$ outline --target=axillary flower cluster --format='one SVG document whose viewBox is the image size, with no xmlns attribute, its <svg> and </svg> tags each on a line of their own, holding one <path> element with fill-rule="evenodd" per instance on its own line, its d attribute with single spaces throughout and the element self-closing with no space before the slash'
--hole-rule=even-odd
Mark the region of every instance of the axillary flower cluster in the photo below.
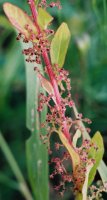
<svg viewBox="0 0 107 200">
<path fill-rule="evenodd" d="M 29 4 L 32 15 L 30 17 L 24 12 L 22 10 L 11 4 L 7 3 L 4 4 L 4 10 L 11 23 L 18 29 L 19 33 L 16 40 L 21 40 L 25 43 L 30 43 L 33 45 L 26 49 L 23 49 L 23 53 L 26 57 L 26 62 L 30 62 L 34 63 L 34 70 L 38 75 L 42 86 L 47 93 L 45 97 L 44 93 L 40 93 L 38 97 L 39 101 L 38 112 L 42 112 L 42 111 L 47 104 L 48 110 L 45 122 L 41 124 L 41 128 L 45 126 L 47 130 L 47 135 L 40 135 L 43 142 L 48 144 L 48 148 L 50 155 L 52 152 L 50 145 L 50 138 L 53 133 L 57 134 L 60 140 L 60 143 L 55 143 L 54 146 L 55 150 L 57 151 L 63 148 L 65 149 L 63 154 L 61 158 L 57 157 L 51 157 L 50 163 L 54 164 L 54 171 L 49 177 L 53 179 L 57 174 L 60 176 L 61 182 L 54 189 L 58 190 L 62 196 L 64 194 L 66 182 L 71 183 L 73 191 L 77 198 L 78 199 L 87 199 L 88 178 L 91 170 L 96 161 L 92 156 L 90 152 L 92 148 L 96 152 L 98 151 L 98 147 L 90 140 L 84 139 L 83 134 L 84 130 L 80 122 L 87 122 L 89 125 L 91 122 L 88 118 L 83 119 L 82 114 L 79 114 L 75 117 L 73 110 L 74 110 L 75 104 L 72 98 L 71 93 L 71 86 L 68 71 L 64 70 L 57 61 L 53 63 L 51 59 L 52 55 L 52 45 L 54 42 L 56 34 L 52 29 L 47 29 L 53 19 L 46 10 L 47 8 L 58 7 L 58 9 L 61 9 L 60 1 L 52 2 L 48 4 L 46 0 L 42 0 L 39 4 L 36 0 L 36 6 L 34 0 L 28 0 L 28 4 Z M 68 173 L 64 163 L 68 161 L 71 163 L 72 172 Z M 44 68 L 44 74 L 49 77 L 46 79 L 41 73 L 38 66 L 43 62 Z M 19 12 L 24 18 L 20 25 L 17 22 L 18 17 L 17 16 Z M 71 111 L 73 117 L 69 117 L 65 114 L 68 107 Z M 12 16 L 11 10 L 15 10 L 16 17 Z M 68 26 L 63 22 L 61 26 L 63 29 Z M 80 137 L 82 141 L 80 146 L 78 146 L 78 140 Z M 60 54 L 59 50 L 56 46 L 56 54 Z M 10 6 L 10 12 L 7 10 Z M 90 130 L 88 127 L 87 129 L 88 133 Z"/>
</svg>

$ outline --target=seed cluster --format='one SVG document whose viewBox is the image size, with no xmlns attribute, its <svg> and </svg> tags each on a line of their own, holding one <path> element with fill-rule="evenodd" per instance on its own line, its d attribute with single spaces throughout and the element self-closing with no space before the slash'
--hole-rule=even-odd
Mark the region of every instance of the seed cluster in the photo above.
<svg viewBox="0 0 107 200">
<path fill-rule="evenodd" d="M 41 0 L 41 4 L 40 2 L 38 6 L 41 7 L 45 8 L 45 9 L 49 7 L 51 8 L 56 7 L 59 9 L 61 9 L 62 8 L 59 0 L 56 1 L 58 2 L 52 2 L 48 4 L 47 1 L 48 0 Z"/>
<path fill-rule="evenodd" d="M 39 104 L 38 111 L 40 111 L 41 112 L 44 106 L 47 105 L 49 109 L 49 111 L 46 117 L 47 126 L 51 126 L 52 130 L 54 127 L 54 131 L 56 129 L 57 131 L 62 127 L 61 131 L 63 132 L 63 122 L 65 121 L 67 122 L 67 126 L 69 130 L 73 127 L 75 133 L 76 129 L 80 128 L 78 124 L 78 120 L 79 122 L 80 120 L 88 123 L 89 124 L 92 122 L 87 118 L 83 119 L 81 114 L 78 115 L 78 119 L 74 119 L 70 117 L 66 116 L 66 110 L 68 106 L 71 110 L 72 112 L 72 108 L 74 105 L 74 101 L 72 100 L 71 93 L 71 89 L 70 80 L 68 76 L 69 75 L 68 71 L 67 71 L 63 69 L 58 68 L 58 65 L 54 65 L 53 68 L 53 69 L 58 86 L 60 91 L 61 97 L 61 102 L 59 106 L 57 106 L 53 100 L 53 96 L 52 94 L 48 94 L 48 96 L 45 96 L 42 92 L 39 96 Z M 47 70 L 45 67 L 45 71 L 47 74 Z"/>
<path fill-rule="evenodd" d="M 81 147 L 79 148 L 77 148 L 77 150 L 80 156 L 80 160 L 81 160 L 80 164 L 77 168 L 73 174 L 74 180 L 74 190 L 75 194 L 77 192 L 81 192 L 81 189 L 83 188 L 81 188 L 84 183 L 85 179 L 86 169 L 87 167 L 90 163 L 95 164 L 95 159 L 91 158 L 89 158 L 89 152 L 92 147 L 93 147 L 95 151 L 98 151 L 98 147 L 93 143 L 86 139 L 87 140 L 84 140 Z"/>
<path fill-rule="evenodd" d="M 88 200 L 94 200 L 95 199 L 104 200 L 103 197 L 102 193 L 105 192 L 107 192 L 107 182 L 104 183 L 104 185 L 101 181 L 97 181 L 97 184 L 96 185 L 92 185 L 89 189 L 89 193 Z"/>
<path fill-rule="evenodd" d="M 71 96 L 70 89 L 71 91 L 70 80 L 68 76 L 69 74 L 66 70 L 58 68 L 58 65 L 54 65 L 56 66 L 53 66 L 53 69 L 57 83 L 59 87 L 61 96 L 61 101 L 60 108 L 59 110 L 57 106 L 53 100 L 53 95 L 50 95 L 46 96 L 42 93 L 40 93 L 39 98 L 39 105 L 38 110 L 40 113 L 47 104 L 49 111 L 46 117 L 46 122 L 45 122 L 40 126 L 42 127 L 46 126 L 47 128 L 47 136 L 40 137 L 42 138 L 44 143 L 48 142 L 48 146 L 49 152 L 51 155 L 53 153 L 51 149 L 50 148 L 50 136 L 55 132 L 57 133 L 60 128 L 63 133 L 63 122 L 66 120 L 69 131 L 73 128 L 74 132 L 78 129 L 82 128 L 78 125 L 78 121 L 82 121 L 87 123 L 89 124 L 92 122 L 87 118 L 83 119 L 83 118 L 82 114 L 79 114 L 77 119 L 66 116 L 66 109 L 68 106 L 71 110 L 74 103 Z M 78 148 L 75 148 L 75 151 L 77 151 L 80 157 L 80 164 L 76 169 L 74 172 L 68 173 L 67 170 L 64 165 L 66 159 L 69 163 L 71 160 L 69 153 L 65 150 L 63 156 L 62 154 L 62 158 L 56 157 L 51 159 L 50 163 L 52 164 L 53 162 L 54 166 L 54 170 L 50 177 L 52 180 L 56 175 L 60 175 L 61 183 L 60 181 L 59 185 L 55 186 L 55 190 L 58 190 L 62 196 L 64 192 L 66 187 L 64 186 L 68 183 L 72 184 L 74 193 L 81 191 L 81 188 L 85 180 L 85 174 L 87 165 L 91 162 L 91 163 L 95 163 L 95 159 L 90 159 L 88 155 L 90 149 L 92 145 L 97 152 L 98 148 L 88 140 L 83 140 L 82 146 Z M 64 149 L 63 145 L 59 144 L 60 143 L 55 143 L 55 148 L 58 152 L 62 146 Z M 46 68 L 45 71 L 46 73 Z"/>
<path fill-rule="evenodd" d="M 31 62 L 39 64 L 41 64 L 41 57 L 43 53 L 44 52 L 45 52 L 49 53 L 50 49 L 50 42 L 48 38 L 54 34 L 54 31 L 51 29 L 41 30 L 41 33 L 34 34 L 31 28 L 30 29 L 30 25 L 26 24 L 25 29 L 26 30 L 28 34 L 28 39 L 24 34 L 20 33 L 19 33 L 16 39 L 18 40 L 22 40 L 24 43 L 28 43 L 30 42 L 32 46 L 29 48 L 23 50 L 22 52 L 27 58 L 26 57 L 26 62 Z"/>
<path fill-rule="evenodd" d="M 70 183 L 70 186 L 74 193 L 75 194 L 79 192 L 81 192 L 81 190 L 85 180 L 85 175 L 87 166 L 91 163 L 95 164 L 95 160 L 90 158 L 89 157 L 89 151 L 92 146 L 96 152 L 98 149 L 96 145 L 92 143 L 88 140 L 84 140 L 84 141 L 81 147 L 76 149 L 78 152 L 79 153 L 81 162 L 79 166 L 77 166 L 76 170 L 73 172 L 68 172 L 64 165 L 64 161 L 70 162 L 70 156 L 68 152 L 64 151 L 62 158 L 56 157 L 51 159 L 50 163 L 54 163 L 54 170 L 52 174 L 51 173 L 50 178 L 53 179 L 56 175 L 60 175 L 60 177 L 61 181 L 60 181 L 59 185 L 55 186 L 55 189 L 61 192 L 61 194 L 64 193 L 66 186 L 67 183 Z M 57 143 L 55 143 L 55 148 L 57 151 L 62 147 L 64 148 L 61 144 Z M 63 188 L 62 186 L 63 184 Z"/>
</svg>

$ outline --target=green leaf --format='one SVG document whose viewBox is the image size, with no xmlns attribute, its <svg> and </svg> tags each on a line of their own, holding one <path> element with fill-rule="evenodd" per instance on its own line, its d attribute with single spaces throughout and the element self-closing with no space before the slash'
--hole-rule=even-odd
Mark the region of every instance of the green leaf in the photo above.
<svg viewBox="0 0 107 200">
<path fill-rule="evenodd" d="M 26 151 L 27 159 L 28 173 L 30 182 L 32 190 L 34 194 L 35 199 L 43 200 L 48 200 L 48 160 L 47 151 L 46 147 L 42 144 L 41 144 L 39 135 L 39 131 L 35 130 L 32 134 L 33 134 L 30 138 L 26 143 Z"/>
<path fill-rule="evenodd" d="M 98 148 L 97 152 L 94 148 L 94 147 L 91 148 L 89 152 L 89 157 L 93 158 L 93 160 L 94 158 L 96 162 L 95 163 L 93 167 L 90 172 L 89 176 L 89 180 L 88 184 L 90 185 L 94 179 L 96 172 L 97 169 L 99 165 L 101 160 L 102 160 L 104 152 L 104 148 L 103 139 L 100 133 L 101 132 L 96 132 L 91 141 L 93 143 L 98 147 Z"/>
<path fill-rule="evenodd" d="M 52 64 L 58 64 L 60 68 L 61 67 L 62 67 L 64 63 L 66 54 L 67 52 L 68 47 L 70 38 L 70 32 L 66 23 L 62 23 L 61 25 L 56 32 L 53 39 L 52 39 L 50 51 L 51 60 Z"/>
<path fill-rule="evenodd" d="M 32 200 L 32 198 L 29 190 L 27 186 L 23 176 L 18 166 L 16 161 L 13 156 L 9 147 L 8 146 L 8 145 L 3 137 L 1 133 L 0 134 L 0 147 L 2 150 L 12 170 L 15 176 L 18 181 L 19 185 L 19 188 L 26 200 Z"/>
<path fill-rule="evenodd" d="M 31 126 L 30 128 L 32 131 L 32 136 L 27 140 L 26 145 L 27 164 L 28 168 L 28 172 L 31 185 L 35 198 L 36 199 L 43 200 L 41 199 L 48 200 L 48 156 L 46 147 L 41 143 L 40 138 L 40 132 L 41 134 L 40 125 L 40 120 L 39 115 L 37 111 L 38 103 L 38 97 L 40 85 L 39 80 L 36 76 L 37 75 L 33 73 L 33 75 L 32 77 L 30 72 L 33 69 L 29 66 L 30 71 L 27 74 L 27 78 L 29 76 L 31 79 L 29 83 L 28 83 L 28 79 L 27 81 L 27 85 L 30 84 L 29 85 L 27 88 L 27 97 L 28 97 L 27 101 L 29 101 L 27 105 L 29 106 L 27 115 L 28 127 L 29 125 Z M 30 87 L 30 86 L 32 82 L 32 87 Z M 29 91 L 33 90 L 32 91 L 32 92 Z M 31 95 L 31 96 L 28 95 L 32 94 Z M 31 110 L 29 109 L 32 108 Z"/>
<path fill-rule="evenodd" d="M 53 18 L 45 9 L 41 8 L 39 8 L 38 11 L 38 23 L 42 29 L 46 29 L 49 24 L 53 19 Z"/>
<path fill-rule="evenodd" d="M 4 3 L 3 8 L 6 15 L 11 23 L 17 30 L 23 34 L 28 38 L 29 38 L 29 34 L 28 30 L 25 29 L 26 25 L 29 25 L 33 32 L 34 33 L 36 34 L 37 32 L 34 24 L 28 15 L 21 9 L 16 6 L 9 3 Z"/>
<path fill-rule="evenodd" d="M 32 190 L 34 195 L 34 199 L 38 200 L 48 200 L 48 195 L 49 191 L 48 186 L 48 154 L 47 149 L 44 144 L 41 143 L 40 136 L 41 132 L 43 131 L 44 134 L 46 134 L 46 129 L 42 130 L 41 130 L 40 126 L 40 122 L 45 122 L 47 110 L 45 108 L 41 115 L 37 112 L 38 104 L 38 97 L 40 90 L 40 81 L 38 77 L 37 78 L 37 73 L 35 73 L 33 64 L 31 63 L 26 63 L 26 77 L 27 97 L 27 117 L 26 115 L 27 121 L 27 126 L 30 131 L 31 131 L 31 135 L 29 139 L 27 140 L 26 145 L 26 150 L 27 164 L 29 179 Z M 28 44 L 23 44 L 24 49 L 28 48 L 28 45 L 29 45 L 30 48 L 30 44 L 26 45 Z M 38 66 L 41 72 L 41 65 L 38 65 Z"/>
</svg>

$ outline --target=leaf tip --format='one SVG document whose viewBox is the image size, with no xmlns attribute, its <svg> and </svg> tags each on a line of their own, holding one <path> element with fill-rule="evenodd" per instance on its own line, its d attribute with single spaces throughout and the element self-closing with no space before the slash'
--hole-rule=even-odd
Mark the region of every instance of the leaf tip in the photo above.
<svg viewBox="0 0 107 200">
<path fill-rule="evenodd" d="M 13 5 L 12 4 L 8 2 L 5 2 L 3 5 L 3 9 L 6 15 L 7 15 L 7 12 L 9 8 L 9 6 Z"/>
</svg>

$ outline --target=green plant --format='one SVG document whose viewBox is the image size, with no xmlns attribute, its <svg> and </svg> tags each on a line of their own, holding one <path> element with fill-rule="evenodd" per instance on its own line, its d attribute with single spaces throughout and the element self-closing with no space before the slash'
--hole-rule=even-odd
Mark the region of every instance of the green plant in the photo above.
<svg viewBox="0 0 107 200">
<path fill-rule="evenodd" d="M 34 149 L 35 141 L 39 141 L 38 137 L 41 131 L 42 131 L 41 137 L 44 142 L 48 141 L 48 146 L 50 153 L 50 139 L 51 133 L 56 132 L 61 140 L 62 144 L 54 144 L 57 150 L 63 145 L 67 152 L 64 154 L 62 159 L 56 158 L 52 158 L 51 162 L 55 164 L 55 170 L 50 176 L 52 179 L 56 174 L 60 174 L 62 180 L 60 185 L 55 187 L 56 190 L 61 190 L 61 194 L 63 194 L 65 187 L 65 182 L 71 182 L 74 184 L 73 191 L 77 199 L 87 199 L 87 190 L 88 186 L 92 183 L 94 177 L 98 166 L 102 158 L 104 151 L 103 143 L 101 136 L 99 132 L 96 133 L 92 140 L 89 139 L 88 133 L 86 129 L 83 124 L 84 121 L 90 123 L 90 119 L 83 119 L 81 114 L 78 114 L 76 109 L 75 104 L 71 97 L 70 90 L 71 90 L 70 81 L 68 77 L 68 72 L 63 69 L 62 68 L 65 58 L 69 42 L 70 34 L 67 24 L 63 23 L 61 25 L 58 29 L 50 43 L 49 37 L 54 34 L 54 31 L 47 28 L 47 27 L 52 20 L 52 18 L 49 14 L 45 9 L 48 7 L 56 7 L 61 8 L 59 0 L 57 3 L 52 2 L 48 5 L 45 1 L 41 1 L 40 5 L 36 0 L 36 7 L 38 4 L 38 13 L 33 0 L 28 1 L 30 6 L 32 14 L 32 20 L 28 15 L 18 8 L 8 3 L 4 4 L 4 10 L 6 14 L 11 22 L 15 27 L 20 32 L 17 38 L 18 40 L 22 39 L 25 44 L 27 43 L 31 46 L 24 47 L 23 54 L 27 55 L 26 61 L 35 64 L 34 70 L 36 71 L 39 78 L 40 79 L 36 78 L 36 82 L 33 82 L 33 86 L 29 84 L 32 84 L 31 78 L 35 79 L 36 75 L 33 70 L 29 65 L 27 68 L 27 75 L 28 83 L 27 88 L 30 87 L 31 89 L 30 95 L 28 92 L 28 116 L 27 124 L 28 128 L 32 131 L 32 135 L 31 139 L 27 143 L 27 159 L 29 176 L 32 189 L 36 198 L 39 199 L 43 197 L 37 197 L 36 184 L 36 179 L 40 177 L 37 169 L 37 173 L 33 179 L 37 163 L 37 158 L 34 166 L 33 164 L 35 155 L 37 155 L 37 150 L 40 151 L 38 161 L 42 162 L 43 156 L 41 160 L 40 158 L 41 154 L 47 150 L 41 143 Z M 67 159 L 71 160 L 72 164 L 72 174 L 69 175 L 64 166 L 63 161 Z M 68 105 L 71 109 L 71 111 L 76 116 L 72 118 L 67 117 L 65 113 Z M 44 77 L 41 68 L 41 56 L 45 66 L 44 69 L 45 74 L 48 75 L 49 81 Z M 43 91 L 39 93 L 38 84 L 39 79 L 43 89 L 49 94 L 46 96 Z M 106 168 L 103 162 L 101 167 L 99 169 L 102 178 L 103 176 L 105 181 L 107 180 L 105 175 L 102 175 L 102 167 Z M 82 143 L 80 147 L 77 146 L 78 139 L 80 136 L 82 140 Z M 49 112 L 46 116 L 46 111 L 43 110 L 46 105 L 49 109 Z M 46 157 L 45 162 L 42 163 L 43 167 L 42 172 L 45 167 L 47 156 Z M 32 102 L 29 106 L 29 98 L 32 98 Z M 45 121 L 45 117 L 48 123 L 44 125 Z M 37 90 L 35 95 L 35 83 Z M 44 198 L 48 198 L 46 193 Z M 40 123 L 42 127 L 40 132 Z M 41 179 L 44 177 L 41 173 Z M 38 96 L 39 98 L 39 106 L 38 103 Z M 36 107 L 34 106 L 36 101 Z M 72 138 L 70 133 L 72 132 Z M 86 139 L 88 136 L 88 140 Z"/>
</svg>

